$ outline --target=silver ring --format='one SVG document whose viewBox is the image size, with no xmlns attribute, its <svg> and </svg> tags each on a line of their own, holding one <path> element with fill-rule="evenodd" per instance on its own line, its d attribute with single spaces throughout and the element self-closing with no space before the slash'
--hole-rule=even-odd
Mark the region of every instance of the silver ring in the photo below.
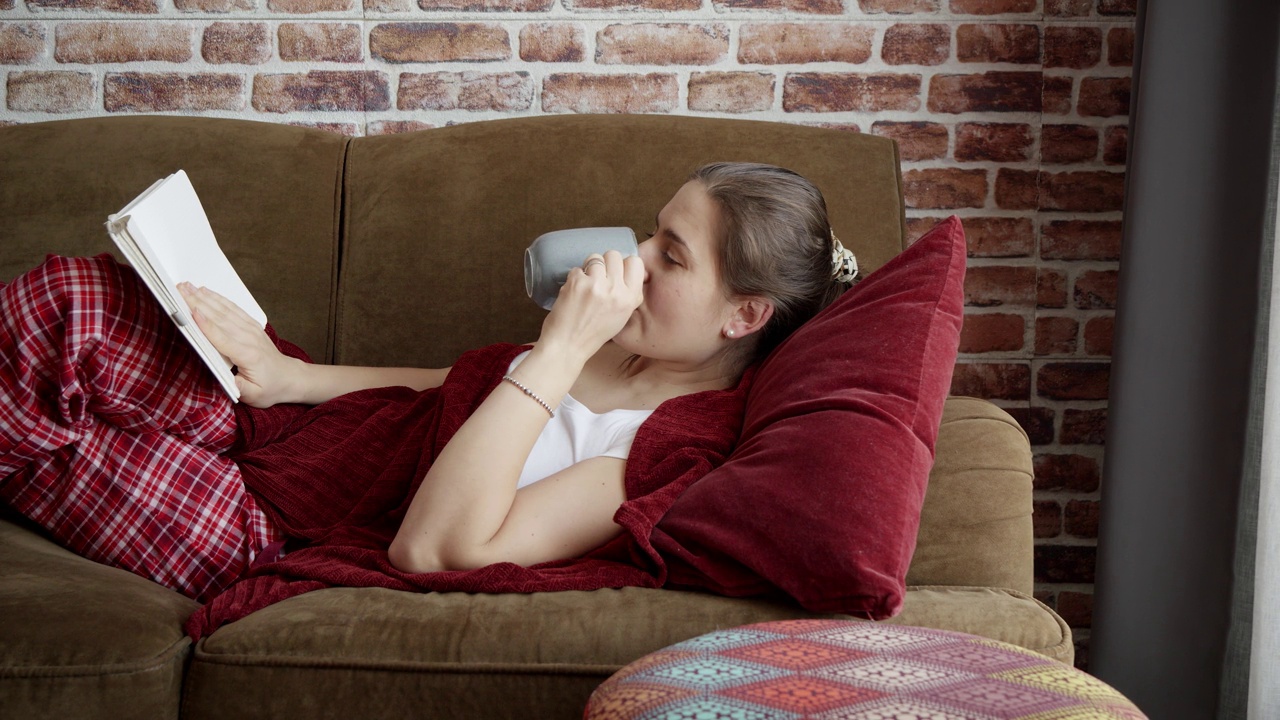
<svg viewBox="0 0 1280 720">
<path fill-rule="evenodd" d="M 605 265 L 605 261 L 600 258 L 593 258 L 588 260 L 584 266 L 584 272 L 595 264 L 603 266 Z"/>
</svg>

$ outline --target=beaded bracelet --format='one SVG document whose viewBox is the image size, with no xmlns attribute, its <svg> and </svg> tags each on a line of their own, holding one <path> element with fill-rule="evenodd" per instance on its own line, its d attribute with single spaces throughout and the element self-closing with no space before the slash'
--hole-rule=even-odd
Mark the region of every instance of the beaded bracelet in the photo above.
<svg viewBox="0 0 1280 720">
<path fill-rule="evenodd" d="M 526 386 L 511 376 L 505 374 L 502 379 L 514 385 L 539 404 L 548 412 L 551 418 L 555 416 L 554 411 L 549 404 Z"/>
</svg>

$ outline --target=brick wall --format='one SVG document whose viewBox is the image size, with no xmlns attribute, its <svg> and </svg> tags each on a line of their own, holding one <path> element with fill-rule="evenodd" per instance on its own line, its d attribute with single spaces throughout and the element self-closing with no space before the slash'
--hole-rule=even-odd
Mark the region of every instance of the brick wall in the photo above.
<svg viewBox="0 0 1280 720">
<path fill-rule="evenodd" d="M 1086 661 L 1115 298 L 1136 0 L 362 0 L 229 0 L 0 0 L 0 123 L 123 113 L 172 113 L 249 118 L 313 126 L 350 134 L 377 134 L 501 117 L 571 112 L 681 113 L 817 124 L 893 137 L 901 144 L 912 234 L 951 212 L 963 217 L 971 241 L 967 315 L 953 391 L 988 398 L 1012 412 L 1029 432 L 1036 454 L 1037 593 L 1077 629 L 1082 664 Z"/>
</svg>

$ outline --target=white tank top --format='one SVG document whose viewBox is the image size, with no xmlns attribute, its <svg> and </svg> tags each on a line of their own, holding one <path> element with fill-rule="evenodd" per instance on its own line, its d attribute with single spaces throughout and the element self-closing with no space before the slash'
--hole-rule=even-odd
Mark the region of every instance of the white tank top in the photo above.
<svg viewBox="0 0 1280 720">
<path fill-rule="evenodd" d="M 638 428 L 650 414 L 651 410 L 618 409 L 602 413 L 595 413 L 566 393 L 560 405 L 539 436 L 525 464 L 518 482 L 518 487 L 524 487 L 584 460 L 601 456 L 626 459 Z M 530 351 L 525 351 L 512 360 L 508 371 L 515 369 Z"/>
</svg>

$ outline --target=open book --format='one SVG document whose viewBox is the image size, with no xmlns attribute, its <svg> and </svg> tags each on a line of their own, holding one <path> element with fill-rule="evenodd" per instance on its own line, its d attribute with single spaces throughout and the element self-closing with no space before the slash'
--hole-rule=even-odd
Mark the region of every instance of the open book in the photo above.
<svg viewBox="0 0 1280 720">
<path fill-rule="evenodd" d="M 179 169 L 174 174 L 159 180 L 118 212 L 109 216 L 106 225 L 109 233 L 129 263 L 134 267 L 163 308 L 234 401 L 240 399 L 230 362 L 216 350 L 192 319 L 190 309 L 176 287 L 179 282 L 187 281 L 198 287 L 205 286 L 234 302 L 263 327 L 267 322 L 265 314 L 219 247 L 202 206 L 186 173 Z"/>
</svg>

